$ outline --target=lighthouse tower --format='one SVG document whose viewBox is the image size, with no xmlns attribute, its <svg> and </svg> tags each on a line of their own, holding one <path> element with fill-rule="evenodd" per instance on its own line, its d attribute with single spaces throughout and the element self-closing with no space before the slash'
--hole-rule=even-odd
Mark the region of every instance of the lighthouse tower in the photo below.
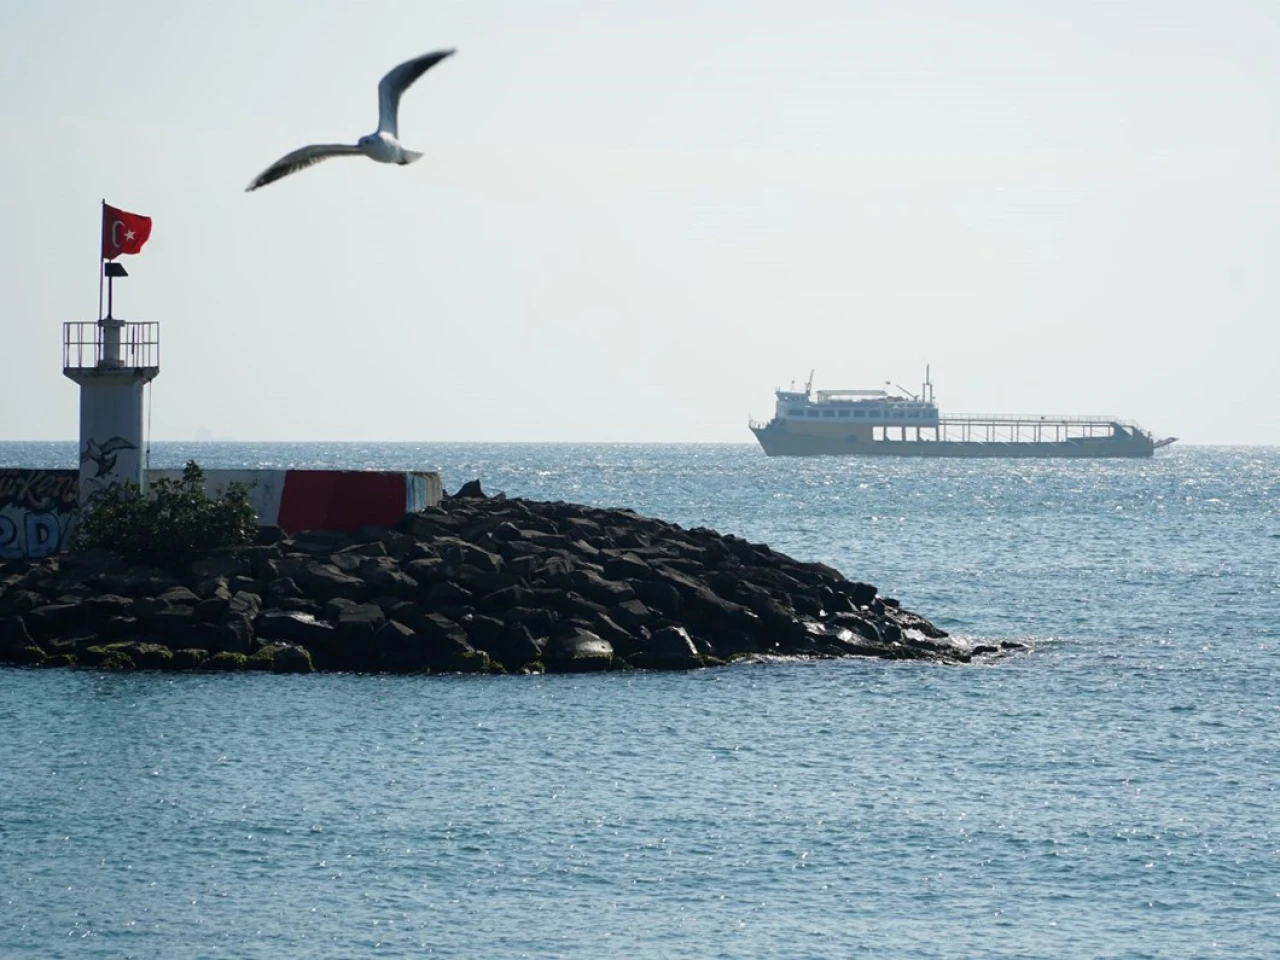
<svg viewBox="0 0 1280 960">
<path fill-rule="evenodd" d="M 109 290 L 106 316 L 97 322 L 64 323 L 63 374 L 80 385 L 79 497 L 82 508 L 96 491 L 113 484 L 132 483 L 141 488 L 144 484 L 144 387 L 159 374 L 158 323 L 127 322 L 113 317 L 113 280 L 128 275 L 122 265 L 107 261 L 105 269 Z"/>
</svg>

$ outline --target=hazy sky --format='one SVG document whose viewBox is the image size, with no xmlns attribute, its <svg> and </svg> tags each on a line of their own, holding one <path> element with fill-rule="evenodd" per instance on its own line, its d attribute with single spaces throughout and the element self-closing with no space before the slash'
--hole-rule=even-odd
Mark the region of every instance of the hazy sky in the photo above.
<svg viewBox="0 0 1280 960">
<path fill-rule="evenodd" d="M 61 323 L 96 319 L 100 200 L 155 218 L 152 239 L 117 286 L 117 316 L 161 322 L 162 371 L 154 387 L 154 438 L 416 440 L 751 441 L 746 418 L 771 415 L 774 389 L 815 371 L 816 388 L 918 385 L 929 362 L 944 413 L 1115 413 L 1191 443 L 1280 443 L 1280 2 L 909 2 L 698 0 L 443 1 L 51 2 L 9 4 L 0 35 L 0 250 L 7 295 L 0 383 L 0 439 L 75 438 L 78 389 L 61 375 Z M 449 45 L 459 49 L 404 96 L 400 136 L 425 159 L 404 169 L 340 157 L 247 195 L 247 181 L 283 153 L 310 142 L 352 141 L 376 127 L 376 80 L 407 57 Z"/>
</svg>

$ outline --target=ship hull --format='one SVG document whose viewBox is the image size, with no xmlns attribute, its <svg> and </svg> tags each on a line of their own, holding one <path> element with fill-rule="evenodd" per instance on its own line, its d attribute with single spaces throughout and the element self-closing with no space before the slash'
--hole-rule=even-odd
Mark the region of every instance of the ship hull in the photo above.
<svg viewBox="0 0 1280 960">
<path fill-rule="evenodd" d="M 1107 437 L 1085 437 L 1054 441 L 1014 441 L 1008 442 L 945 440 L 851 440 L 849 436 L 816 435 L 795 432 L 771 423 L 763 427 L 751 426 L 752 430 L 767 456 L 884 456 L 1023 459 L 1028 458 L 1151 458 L 1156 447 L 1150 437 L 1139 434 L 1118 434 Z"/>
</svg>

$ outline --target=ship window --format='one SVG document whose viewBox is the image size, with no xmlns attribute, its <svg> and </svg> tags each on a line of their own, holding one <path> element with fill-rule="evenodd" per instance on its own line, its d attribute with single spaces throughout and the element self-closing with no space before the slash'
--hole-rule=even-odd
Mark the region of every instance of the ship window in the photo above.
<svg viewBox="0 0 1280 960">
<path fill-rule="evenodd" d="M 849 410 L 845 409 L 840 409 L 837 416 L 845 418 L 849 417 Z"/>
<path fill-rule="evenodd" d="M 833 410 L 823 410 L 822 413 L 824 417 L 833 417 L 835 413 Z"/>
<path fill-rule="evenodd" d="M 804 416 L 804 409 L 801 407 L 791 407 L 788 412 L 790 416 L 797 417 Z"/>
<path fill-rule="evenodd" d="M 903 419 L 904 415 L 903 411 L 893 411 L 893 417 L 899 419 Z"/>
<path fill-rule="evenodd" d="M 811 409 L 807 411 L 807 417 L 815 418 L 819 416 L 819 411 Z"/>
<path fill-rule="evenodd" d="M 858 409 L 854 411 L 854 418 L 865 418 L 866 414 L 865 410 Z"/>
</svg>

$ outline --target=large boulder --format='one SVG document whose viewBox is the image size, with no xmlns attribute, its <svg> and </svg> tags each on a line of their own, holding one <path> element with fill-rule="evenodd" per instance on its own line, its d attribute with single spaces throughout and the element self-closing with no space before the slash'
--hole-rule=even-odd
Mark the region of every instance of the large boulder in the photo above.
<svg viewBox="0 0 1280 960">
<path fill-rule="evenodd" d="M 25 622 L 19 617 L 13 616 L 0 618 L 0 654 L 6 651 L 18 650 L 34 645 L 34 641 L 26 627 Z"/>
<path fill-rule="evenodd" d="M 297 644 L 276 641 L 266 644 L 255 653 L 253 658 L 264 662 L 272 672 L 279 673 L 305 674 L 314 672 L 314 665 L 310 654 L 307 649 Z"/>
<path fill-rule="evenodd" d="M 614 662 L 614 651 L 612 645 L 595 633 L 577 625 L 572 625 L 567 629 L 559 631 L 546 645 L 544 662 L 549 670 L 568 673 L 604 671 L 610 669 Z"/>
<path fill-rule="evenodd" d="M 314 645 L 325 647 L 331 645 L 335 629 L 333 625 L 319 619 L 312 614 L 272 609 L 259 614 L 253 625 L 257 638 L 264 641 L 279 641 L 299 644 L 310 649 Z"/>
<path fill-rule="evenodd" d="M 316 561 L 311 561 L 303 565 L 296 578 L 299 586 L 308 596 L 312 596 L 321 602 L 336 597 L 342 597 L 354 600 L 362 599 L 368 592 L 365 582 L 360 577 L 345 573 L 333 564 Z"/>
<path fill-rule="evenodd" d="M 702 665 L 702 658 L 692 638 L 682 626 L 666 625 L 654 631 L 646 649 L 632 656 L 629 661 L 632 665 L 649 669 L 672 670 L 685 670 L 695 668 Z"/>
</svg>

